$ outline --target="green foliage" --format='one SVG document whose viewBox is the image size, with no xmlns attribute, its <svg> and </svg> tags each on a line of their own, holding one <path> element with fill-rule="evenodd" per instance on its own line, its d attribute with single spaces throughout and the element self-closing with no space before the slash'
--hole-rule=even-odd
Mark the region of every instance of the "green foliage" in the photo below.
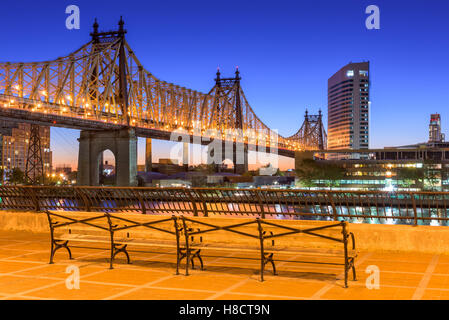
<svg viewBox="0 0 449 320">
<path fill-rule="evenodd" d="M 278 176 L 285 176 L 285 173 L 283 172 L 278 168 L 275 174 L 273 175 Z"/>
<path fill-rule="evenodd" d="M 215 165 L 213 164 L 199 164 L 193 168 L 193 171 L 200 172 L 210 173 L 214 173 L 215 171 Z"/>
<path fill-rule="evenodd" d="M 302 186 L 307 187 L 312 187 L 316 186 L 315 180 L 324 180 L 327 187 L 337 186 L 340 180 L 344 178 L 347 172 L 343 168 L 333 164 L 327 164 L 319 165 L 315 160 L 309 159 L 303 159 L 301 163 L 299 168 L 296 170 L 296 174 L 299 179 Z"/>
<path fill-rule="evenodd" d="M 406 188 L 410 187 L 413 183 L 417 184 L 423 182 L 425 175 L 425 170 L 421 168 L 399 168 L 396 172 L 396 179 L 398 180 L 402 180 L 401 186 Z"/>
<path fill-rule="evenodd" d="M 20 184 L 24 183 L 24 173 L 18 168 L 13 168 L 9 173 L 8 178 L 10 183 L 13 184 Z"/>
</svg>

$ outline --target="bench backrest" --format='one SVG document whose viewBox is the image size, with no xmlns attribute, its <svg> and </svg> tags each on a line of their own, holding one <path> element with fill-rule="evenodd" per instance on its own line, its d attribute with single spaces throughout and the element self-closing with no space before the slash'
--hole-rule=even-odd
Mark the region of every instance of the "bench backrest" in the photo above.
<svg viewBox="0 0 449 320">
<path fill-rule="evenodd" d="M 97 235 L 104 232 L 108 233 L 113 229 L 115 237 L 126 238 L 136 238 L 162 240 L 176 240 L 176 232 L 175 225 L 177 226 L 181 243 L 185 243 L 185 232 L 186 228 L 190 240 L 212 244 L 239 245 L 257 245 L 260 241 L 260 233 L 265 237 L 265 243 L 268 247 L 273 244 L 277 247 L 322 248 L 342 248 L 343 233 L 349 234 L 347 222 L 261 219 L 253 218 L 206 217 L 191 217 L 159 215 L 145 215 L 133 213 L 107 213 L 48 211 L 49 222 L 54 223 L 55 232 L 62 232 L 90 234 Z"/>
</svg>

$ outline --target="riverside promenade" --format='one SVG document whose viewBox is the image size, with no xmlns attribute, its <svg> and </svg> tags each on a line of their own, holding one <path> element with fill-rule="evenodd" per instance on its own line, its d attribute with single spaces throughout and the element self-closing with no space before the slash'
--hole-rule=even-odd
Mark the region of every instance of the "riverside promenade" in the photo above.
<svg viewBox="0 0 449 320">
<path fill-rule="evenodd" d="M 270 272 L 266 272 L 265 281 L 260 283 L 258 276 L 258 258 L 244 260 L 233 258 L 233 254 L 209 252 L 204 256 L 206 271 L 196 269 L 188 276 L 174 274 L 173 258 L 174 252 L 150 250 L 143 252 L 132 252 L 133 263 L 129 265 L 118 255 L 114 270 L 108 270 L 108 251 L 96 249 L 86 245 L 73 248 L 74 260 L 69 260 L 66 252 L 58 251 L 55 264 L 49 266 L 49 234 L 44 232 L 2 231 L 0 233 L 0 300 L 19 299 L 197 299 L 201 300 L 240 299 L 260 300 L 267 299 L 372 299 L 449 299 L 449 255 L 417 252 L 383 252 L 371 250 L 361 250 L 356 263 L 358 281 L 350 281 L 347 289 L 343 288 L 343 276 L 341 266 L 323 265 L 318 262 L 305 264 L 291 261 L 292 257 L 278 258 L 279 276 L 273 276 Z M 66 280 L 71 274 L 65 272 L 70 265 L 79 267 L 80 281 L 79 289 L 67 289 Z M 379 268 L 379 289 L 367 289 L 366 280 L 370 274 L 366 272 L 367 267 L 375 265 Z M 301 257 L 293 257 L 298 261 Z"/>
</svg>

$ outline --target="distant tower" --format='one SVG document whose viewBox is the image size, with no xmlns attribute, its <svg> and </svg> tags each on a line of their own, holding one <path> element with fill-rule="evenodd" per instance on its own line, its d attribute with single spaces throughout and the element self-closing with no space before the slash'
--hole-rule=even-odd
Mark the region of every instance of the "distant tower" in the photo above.
<svg viewBox="0 0 449 320">
<path fill-rule="evenodd" d="M 431 114 L 429 126 L 429 143 L 439 143 L 444 141 L 444 134 L 441 133 L 441 121 L 440 114 Z"/>
<path fill-rule="evenodd" d="M 42 153 L 40 133 L 40 129 L 39 125 L 31 124 L 29 144 L 27 154 L 25 174 L 25 178 L 27 182 L 33 185 L 43 184 L 44 180 L 44 167 Z"/>
<path fill-rule="evenodd" d="M 370 97 L 369 92 L 370 88 L 369 67 L 369 62 L 361 62 L 359 63 L 351 63 L 343 67 L 328 79 L 328 142 L 327 146 L 329 150 L 344 149 L 369 149 L 369 105 Z M 354 154 L 353 157 L 357 158 L 365 156 L 362 154 L 358 155 Z"/>
</svg>

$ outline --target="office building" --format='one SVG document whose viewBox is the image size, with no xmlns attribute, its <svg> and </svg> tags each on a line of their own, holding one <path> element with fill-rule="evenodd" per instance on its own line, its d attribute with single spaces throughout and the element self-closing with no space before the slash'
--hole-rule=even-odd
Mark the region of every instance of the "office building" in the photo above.
<svg viewBox="0 0 449 320">
<path fill-rule="evenodd" d="M 440 114 L 431 114 L 429 126 L 429 143 L 439 143 L 444 142 L 444 135 L 441 131 L 441 121 Z"/>
<path fill-rule="evenodd" d="M 339 70 L 333 76 L 328 79 L 328 150 L 351 149 L 369 149 L 369 103 L 370 99 L 369 92 L 370 87 L 369 72 L 369 62 L 363 62 L 359 63 L 350 63 Z M 352 153 L 350 157 L 363 157 L 363 154 Z M 340 155 L 339 158 L 348 157 L 348 155 Z"/>
<path fill-rule="evenodd" d="M 0 141 L 2 146 L 0 150 L 1 169 L 2 168 L 8 171 L 14 168 L 18 168 L 23 172 L 25 172 L 28 147 L 30 135 L 30 124 L 26 123 L 16 123 L 4 120 L 0 120 Z M 45 173 L 51 172 L 52 168 L 52 153 L 50 150 L 50 127 L 41 126 L 40 131 L 42 154 Z"/>
</svg>

